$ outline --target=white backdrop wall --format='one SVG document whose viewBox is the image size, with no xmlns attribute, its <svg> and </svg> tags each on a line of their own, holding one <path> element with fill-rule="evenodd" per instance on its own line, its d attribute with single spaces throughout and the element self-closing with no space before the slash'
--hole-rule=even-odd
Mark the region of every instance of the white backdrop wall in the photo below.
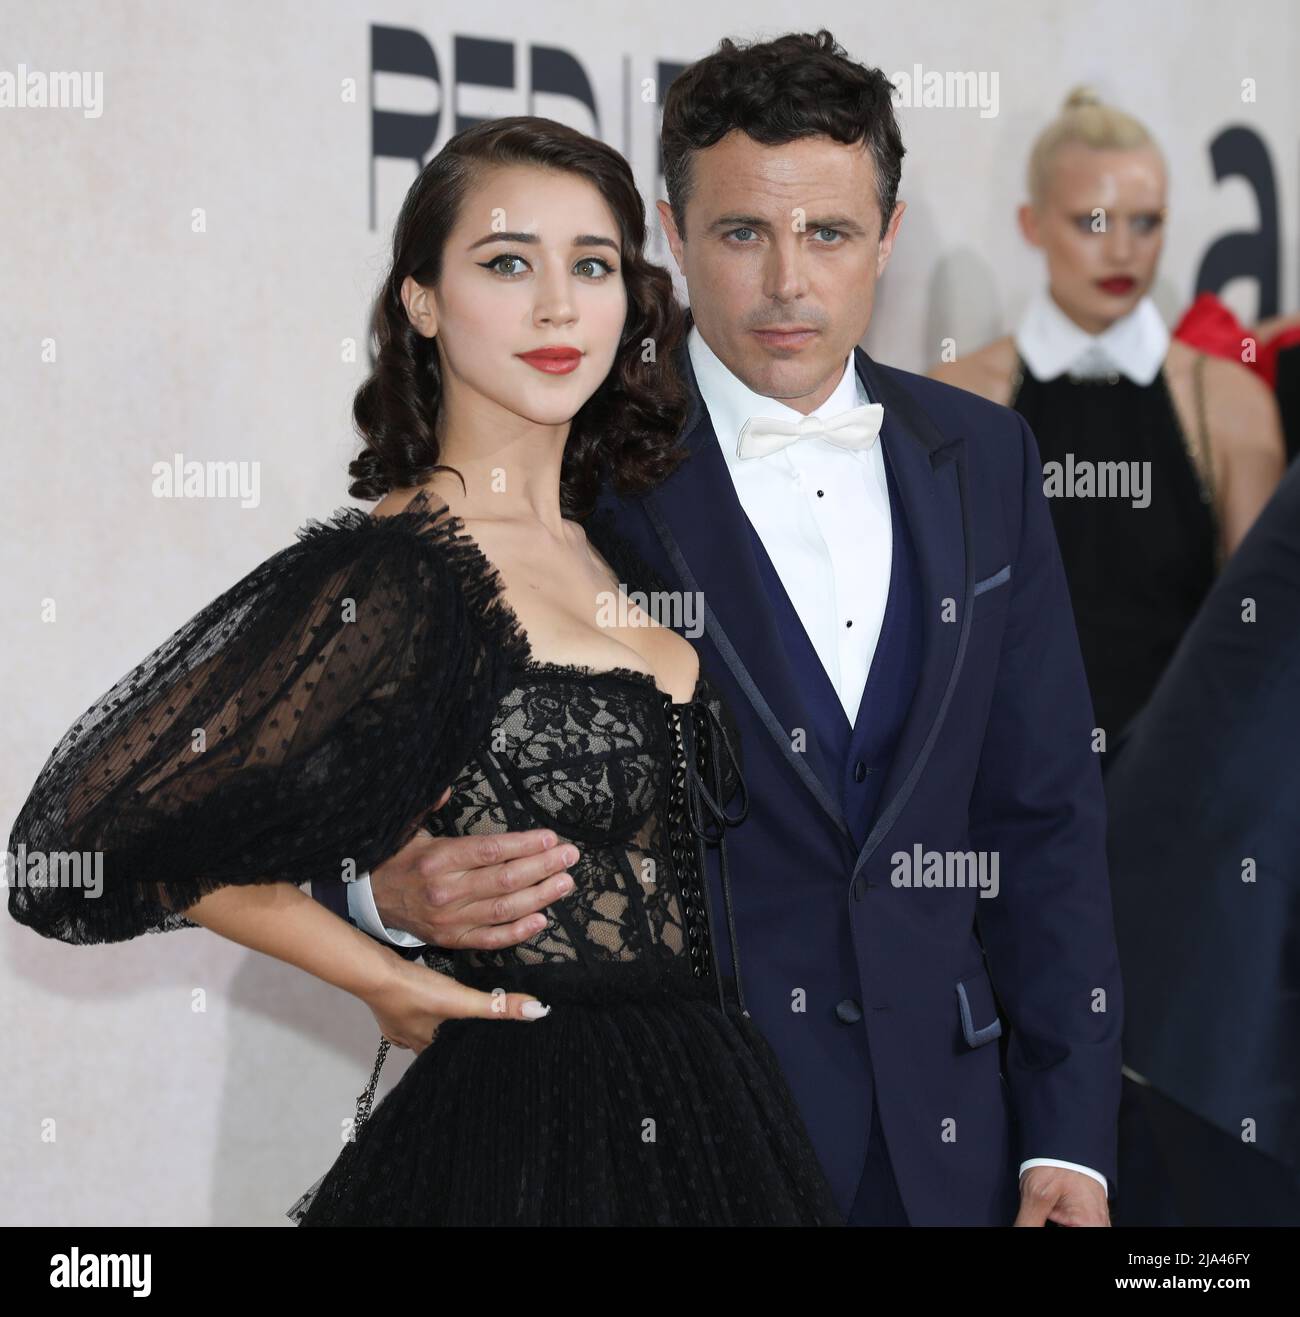
<svg viewBox="0 0 1300 1317">
<path fill-rule="evenodd" d="M 1223 129 L 1240 124 L 1262 139 L 1275 172 L 1280 246 L 1279 311 L 1297 308 L 1300 23 L 1287 0 L 1193 0 L 875 4 L 750 2 L 739 27 L 734 6 L 688 0 L 592 5 L 549 1 L 482 8 L 423 3 L 22 3 L 0 2 L 0 78 L 78 71 L 101 75 L 95 105 L 37 108 L 0 93 L 0 291 L 0 409 L 7 490 L 3 541 L 5 754 L 0 762 L 0 824 L 5 836 L 48 751 L 86 706 L 201 606 L 289 540 L 300 522 L 345 504 L 352 393 L 365 374 L 365 311 L 383 270 L 392 222 L 418 163 L 370 157 L 374 110 L 429 116 L 436 151 L 462 117 L 534 112 L 566 120 L 624 150 L 648 199 L 659 196 L 656 107 L 640 100 L 641 80 L 707 53 L 720 38 L 829 26 L 854 57 L 893 71 L 974 71 L 997 80 L 997 109 L 903 107 L 905 220 L 865 346 L 880 359 L 919 371 L 949 335 L 968 348 L 1011 326 L 1042 271 L 1013 226 L 1030 140 L 1075 81 L 1086 81 L 1145 120 L 1164 146 L 1172 174 L 1171 215 L 1157 301 L 1172 323 L 1191 298 L 1203 256 L 1216 237 L 1261 224 L 1255 192 L 1240 178 L 1217 183 L 1208 148 Z M 0 1223 L 286 1224 L 281 1211 L 337 1154 L 340 1126 L 367 1077 L 378 1032 L 364 1004 L 198 928 L 109 947 L 75 948 L 43 940 L 6 918 L 0 921 L 0 1061 L 8 1103 L 0 1131 Z M 153 465 L 237 459 L 259 474 L 257 500 L 155 497 Z M 397 29 L 416 74 L 371 73 L 374 29 Z M 1240 316 L 1256 315 L 1261 284 L 1238 278 L 1224 292 Z M 556 67 L 573 96 L 540 91 Z M 411 1058 L 391 1055 L 382 1093 Z"/>
</svg>

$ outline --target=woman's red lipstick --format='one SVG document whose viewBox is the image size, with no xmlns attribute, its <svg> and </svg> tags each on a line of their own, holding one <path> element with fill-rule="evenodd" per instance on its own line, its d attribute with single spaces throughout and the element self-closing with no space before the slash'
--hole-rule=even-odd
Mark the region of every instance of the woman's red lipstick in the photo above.
<svg viewBox="0 0 1300 1317">
<path fill-rule="evenodd" d="M 546 347 L 526 353 L 517 354 L 523 361 L 544 373 L 553 374 L 566 374 L 577 368 L 583 354 L 577 349 L 570 347 Z"/>
<path fill-rule="evenodd" d="M 1129 276 L 1117 276 L 1096 281 L 1097 285 L 1101 290 L 1111 294 L 1122 295 L 1130 293 L 1136 285 L 1135 279 Z"/>
</svg>

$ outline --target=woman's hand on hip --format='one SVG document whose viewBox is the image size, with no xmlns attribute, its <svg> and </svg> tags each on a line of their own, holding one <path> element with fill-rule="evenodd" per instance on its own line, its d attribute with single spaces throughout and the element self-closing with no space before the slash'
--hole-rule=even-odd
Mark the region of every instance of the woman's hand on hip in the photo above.
<svg viewBox="0 0 1300 1317">
<path fill-rule="evenodd" d="M 471 1018 L 497 1020 L 508 1023 L 531 1022 L 545 1017 L 550 1011 L 537 998 L 525 993 L 496 990 L 485 993 L 429 968 L 419 961 L 408 961 L 394 955 L 392 969 L 386 981 L 365 998 L 378 1023 L 382 1034 L 398 1047 L 409 1048 L 418 1054 L 433 1041 L 438 1028 L 445 1019 Z"/>
</svg>

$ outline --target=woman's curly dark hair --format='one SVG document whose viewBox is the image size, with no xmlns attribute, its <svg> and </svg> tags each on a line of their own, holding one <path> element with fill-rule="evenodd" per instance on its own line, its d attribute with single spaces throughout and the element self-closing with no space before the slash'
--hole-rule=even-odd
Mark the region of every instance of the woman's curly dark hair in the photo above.
<svg viewBox="0 0 1300 1317">
<path fill-rule="evenodd" d="M 531 165 L 574 173 L 595 185 L 618 221 L 628 312 L 616 357 L 608 377 L 573 418 L 561 465 L 561 508 L 566 516 L 581 518 L 591 511 L 602 480 L 608 479 L 620 493 L 638 493 L 662 481 L 686 455 L 677 439 L 687 411 L 687 395 L 673 356 L 685 333 L 685 313 L 676 300 L 669 272 L 644 256 L 646 233 L 644 205 L 626 160 L 611 147 L 558 122 L 534 116 L 514 116 L 476 124 L 452 137 L 423 169 L 404 200 L 394 231 L 392 263 L 370 317 L 375 366 L 354 398 L 353 416 L 366 446 L 349 466 L 351 496 L 374 501 L 393 489 L 423 484 L 440 466 L 436 424 L 443 390 L 436 341 L 420 334 L 410 322 L 399 292 L 408 274 L 425 287 L 438 283 L 445 245 L 467 193 L 484 169 L 505 165 Z"/>
</svg>

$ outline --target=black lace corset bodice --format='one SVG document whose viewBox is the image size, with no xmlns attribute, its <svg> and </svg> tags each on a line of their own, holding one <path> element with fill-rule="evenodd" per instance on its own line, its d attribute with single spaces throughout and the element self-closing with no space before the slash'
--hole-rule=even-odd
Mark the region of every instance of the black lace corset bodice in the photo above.
<svg viewBox="0 0 1300 1317">
<path fill-rule="evenodd" d="M 491 834 L 547 827 L 579 849 L 579 860 L 570 867 L 576 889 L 547 908 L 548 925 L 525 942 L 497 951 L 468 950 L 451 955 L 455 976 L 479 987 L 524 985 L 542 995 L 554 977 L 606 986 L 635 966 L 638 979 L 675 969 L 702 978 L 713 975 L 709 906 L 702 850 L 710 843 L 723 848 L 724 900 L 730 902 L 723 832 L 744 818 L 746 803 L 734 722 L 709 680 L 701 674 L 690 702 L 676 703 L 645 673 L 627 667 L 596 671 L 575 665 L 528 662 L 500 700 L 490 729 L 452 784 L 452 797 L 426 823 L 433 835 Z"/>
</svg>

